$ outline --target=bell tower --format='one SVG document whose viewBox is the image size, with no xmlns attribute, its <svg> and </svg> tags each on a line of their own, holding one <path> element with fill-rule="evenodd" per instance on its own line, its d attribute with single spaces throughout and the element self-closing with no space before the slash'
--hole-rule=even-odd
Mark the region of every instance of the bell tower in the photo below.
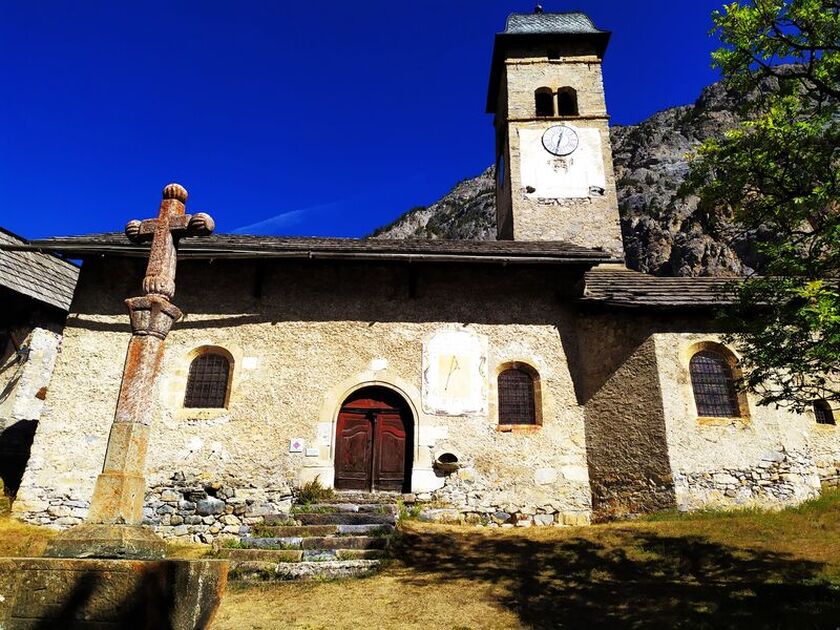
<svg viewBox="0 0 840 630">
<path fill-rule="evenodd" d="M 496 34 L 486 111 L 493 114 L 496 139 L 498 239 L 511 240 L 561 240 L 592 248 L 600 248 L 623 258 L 623 251 L 602 74 L 602 61 L 611 33 L 597 29 L 589 17 L 582 13 L 546 13 L 538 6 L 533 14 L 510 14 L 503 33 Z"/>
</svg>

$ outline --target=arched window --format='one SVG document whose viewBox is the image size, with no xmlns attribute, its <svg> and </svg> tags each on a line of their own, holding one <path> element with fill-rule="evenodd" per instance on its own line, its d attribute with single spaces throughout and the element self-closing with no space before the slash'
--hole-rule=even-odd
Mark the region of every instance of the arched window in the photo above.
<svg viewBox="0 0 840 630">
<path fill-rule="evenodd" d="M 551 117 L 555 115 L 554 108 L 554 96 L 550 88 L 542 87 L 535 90 L 535 104 L 536 116 L 545 117 Z"/>
<path fill-rule="evenodd" d="M 538 425 L 536 397 L 535 377 L 527 370 L 517 365 L 501 372 L 498 377 L 498 416 L 500 425 Z"/>
<path fill-rule="evenodd" d="M 694 354 L 690 361 L 690 374 L 698 415 L 706 417 L 741 417 L 740 407 L 731 365 L 727 358 L 720 352 L 706 349 Z"/>
<path fill-rule="evenodd" d="M 826 425 L 834 425 L 836 424 L 833 411 L 827 401 L 823 400 L 819 400 L 814 403 L 814 413 L 817 424 Z"/>
<path fill-rule="evenodd" d="M 564 87 L 559 89 L 557 93 L 558 109 L 558 116 L 575 116 L 579 115 L 577 96 L 576 91 L 570 87 Z"/>
<path fill-rule="evenodd" d="M 184 403 L 184 408 L 226 408 L 229 384 L 230 368 L 230 359 L 219 351 L 207 351 L 198 355 L 190 364 Z"/>
</svg>

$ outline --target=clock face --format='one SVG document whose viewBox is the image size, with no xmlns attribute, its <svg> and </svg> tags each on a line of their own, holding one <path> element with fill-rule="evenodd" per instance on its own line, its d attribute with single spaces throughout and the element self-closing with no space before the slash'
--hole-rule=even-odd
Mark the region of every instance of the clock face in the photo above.
<svg viewBox="0 0 840 630">
<path fill-rule="evenodd" d="M 556 125 L 547 129 L 542 136 L 542 142 L 545 149 L 551 153 L 558 156 L 565 156 L 571 154 L 578 148 L 579 142 L 578 135 L 574 129 L 565 125 Z"/>
</svg>

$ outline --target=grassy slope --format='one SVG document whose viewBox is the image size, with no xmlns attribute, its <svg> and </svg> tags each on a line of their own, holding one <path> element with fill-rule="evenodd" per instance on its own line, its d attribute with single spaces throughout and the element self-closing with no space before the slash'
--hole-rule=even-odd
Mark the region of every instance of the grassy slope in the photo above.
<svg viewBox="0 0 840 630">
<path fill-rule="evenodd" d="M 404 526 L 396 548 L 396 560 L 382 573 L 367 579 L 327 582 L 230 586 L 214 628 L 424 628 L 682 627 L 691 628 L 754 627 L 837 628 L 840 624 L 840 493 L 832 493 L 799 508 L 777 513 L 746 512 L 659 516 L 646 521 L 583 528 L 511 530 L 446 527 L 412 523 Z"/>
</svg>

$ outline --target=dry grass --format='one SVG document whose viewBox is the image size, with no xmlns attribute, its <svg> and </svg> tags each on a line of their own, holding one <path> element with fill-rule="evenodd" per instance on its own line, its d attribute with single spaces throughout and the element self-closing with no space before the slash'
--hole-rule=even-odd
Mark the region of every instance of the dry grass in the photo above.
<svg viewBox="0 0 840 630">
<path fill-rule="evenodd" d="M 783 627 L 834 628 L 840 625 L 840 493 L 833 493 L 799 508 L 777 513 L 752 512 L 662 516 L 644 521 L 584 528 L 508 530 L 450 527 L 412 523 L 402 527 L 393 563 L 379 575 L 364 579 L 326 582 L 231 586 L 224 598 L 214 629 L 424 628 L 437 629 L 604 627 L 723 628 Z"/>
<path fill-rule="evenodd" d="M 36 557 L 42 555 L 48 540 L 56 533 L 46 528 L 27 524 L 15 520 L 4 514 L 0 516 L 0 557 Z"/>
</svg>

